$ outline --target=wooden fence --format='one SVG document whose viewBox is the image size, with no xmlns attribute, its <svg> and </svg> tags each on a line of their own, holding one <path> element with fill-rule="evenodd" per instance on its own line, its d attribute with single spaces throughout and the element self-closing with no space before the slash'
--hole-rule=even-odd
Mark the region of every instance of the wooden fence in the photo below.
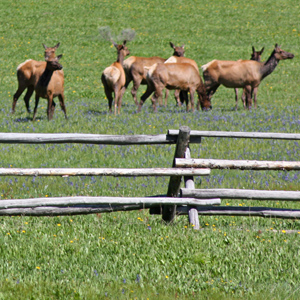
<svg viewBox="0 0 300 300">
<path fill-rule="evenodd" d="M 205 205 L 219 205 L 222 200 L 213 198 L 209 199 L 178 198 L 180 186 L 181 178 L 185 178 L 187 188 L 192 187 L 193 176 L 204 176 L 209 175 L 211 169 L 205 168 L 175 168 L 175 158 L 189 158 L 189 144 L 201 142 L 201 137 L 197 136 L 193 137 L 190 136 L 190 129 L 187 127 L 181 127 L 177 134 L 145 135 L 107 135 L 85 134 L 69 134 L 61 133 L 57 134 L 11 133 L 0 133 L 0 143 L 13 144 L 43 144 L 48 143 L 52 144 L 71 143 L 97 144 L 114 145 L 145 145 L 168 144 L 176 144 L 175 154 L 173 160 L 173 166 L 169 168 L 141 168 L 137 169 L 103 168 L 25 168 L 0 168 L 0 176 L 119 176 L 170 176 L 169 186 L 166 196 L 140 197 L 129 198 L 127 197 L 105 197 L 103 194 L 98 197 L 71 197 L 49 198 L 0 200 L 0 215 L 4 216 L 19 215 L 47 216 L 52 215 L 61 215 L 84 214 L 103 212 L 122 211 L 148 208 L 161 213 L 164 221 L 171 222 L 174 218 L 177 206 L 184 206 L 187 214 L 191 215 L 190 220 L 195 219 L 195 228 L 199 222 L 197 218 L 192 218 L 195 214 L 195 207 Z"/>
<path fill-rule="evenodd" d="M 106 197 L 102 195 L 98 197 L 72 197 L 0 200 L 0 215 L 4 216 L 19 215 L 31 215 L 38 216 L 84 214 L 103 212 L 121 211 L 149 208 L 151 214 L 161 214 L 164 221 L 171 223 L 177 213 L 189 215 L 189 219 L 195 229 L 199 228 L 199 221 L 198 214 L 209 215 L 270 216 L 284 218 L 300 218 L 300 210 L 277 209 L 262 207 L 229 207 L 215 206 L 221 204 L 221 199 L 244 199 L 300 201 L 300 192 L 290 191 L 264 191 L 229 189 L 196 189 L 192 176 L 208 176 L 212 169 L 237 169 L 260 170 L 300 170 L 300 162 L 284 162 L 228 160 L 194 159 L 190 158 L 189 144 L 196 143 L 201 143 L 201 138 L 206 137 L 275 139 L 294 140 L 300 140 L 300 134 L 295 134 L 240 132 L 192 131 L 188 127 L 184 126 L 177 130 L 169 130 L 166 135 L 124 135 L 68 134 L 0 133 L 0 143 L 13 144 L 78 143 L 116 145 L 139 145 L 176 144 L 172 168 L 155 168 L 123 169 L 101 168 L 65 168 L 61 169 L 31 168 L 27 169 L 13 168 L 0 168 L 0 176 L 148 176 L 170 176 L 168 190 L 166 196 L 140 197 L 129 198 L 125 197 Z M 182 177 L 184 178 L 185 188 L 180 188 Z"/>
<path fill-rule="evenodd" d="M 268 161 L 246 160 L 201 159 L 187 159 L 175 158 L 175 166 L 181 168 L 199 168 L 220 169 L 253 170 L 275 170 L 296 171 L 300 170 L 300 161 Z M 278 190 L 274 191 L 266 190 L 225 189 L 189 189 L 181 188 L 180 193 L 181 197 L 191 197 L 199 199 L 206 198 L 234 199 L 253 200 L 294 201 L 300 201 L 300 191 L 282 191 Z M 197 212 L 202 215 L 213 215 L 244 216 L 272 217 L 281 218 L 300 218 L 300 210 L 262 207 L 239 207 L 221 206 L 215 207 L 211 206 L 197 207 Z M 300 140 L 300 134 L 271 133 L 251 132 L 228 132 L 206 131 L 191 131 L 191 136 L 230 138 L 243 138 L 293 140 Z M 177 130 L 171 130 L 167 133 L 171 135 L 179 134 Z"/>
</svg>

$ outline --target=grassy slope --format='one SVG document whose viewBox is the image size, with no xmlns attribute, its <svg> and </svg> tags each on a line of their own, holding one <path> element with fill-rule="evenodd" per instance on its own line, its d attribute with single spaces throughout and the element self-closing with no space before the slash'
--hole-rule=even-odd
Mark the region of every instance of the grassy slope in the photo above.
<svg viewBox="0 0 300 300">
<path fill-rule="evenodd" d="M 157 134 L 186 125 L 199 130 L 299 132 L 299 27 L 298 23 L 299 5 L 296 1 L 259 2 L 235 1 L 227 2 L 181 1 L 175 7 L 173 1 L 101 1 L 2 1 L 0 36 L 0 99 L 2 106 L 0 117 L 1 130 L 7 132 L 76 132 L 122 134 Z M 200 294 L 208 299 L 243 298 L 296 299 L 300 263 L 298 256 L 300 226 L 297 221 L 271 219 L 211 217 L 201 218 L 202 232 L 194 232 L 188 225 L 186 217 L 178 217 L 173 227 L 160 224 L 160 217 L 150 216 L 144 210 L 138 212 L 51 218 L 1 218 L 0 227 L 0 298 L 65 299 L 100 299 L 107 293 L 109 298 L 170 299 L 170 295 L 198 299 Z M 98 38 L 98 28 L 102 26 L 110 26 L 117 36 L 123 28 L 134 28 L 137 34 L 136 39 L 128 44 L 132 55 L 145 56 L 156 55 L 167 57 L 173 52 L 168 43 L 186 44 L 186 56 L 194 58 L 200 66 L 215 58 L 230 59 L 249 58 L 252 45 L 258 48 L 265 47 L 264 60 L 268 57 L 276 43 L 282 44 L 282 48 L 295 54 L 294 60 L 280 62 L 276 70 L 262 82 L 258 95 L 258 110 L 247 112 L 241 109 L 234 111 L 234 94 L 232 90 L 221 87 L 213 98 L 213 110 L 207 113 L 197 112 L 187 114 L 170 99 L 167 108 L 160 108 L 156 115 L 151 112 L 150 101 L 144 106 L 141 114 L 135 114 L 135 106 L 128 90 L 124 95 L 121 115 L 116 117 L 107 114 L 107 105 L 100 79 L 102 70 L 115 60 L 116 53 L 109 43 Z M 136 167 L 170 166 L 175 146 L 130 147 L 69 145 L 19 145 L 1 145 L 0 161 L 2 166 L 27 167 Z M 18 102 L 15 115 L 10 115 L 12 96 L 16 89 L 16 65 L 29 58 L 43 59 L 42 42 L 51 47 L 59 41 L 61 45 L 57 52 L 64 54 L 62 61 L 66 76 L 65 93 L 69 122 L 65 121 L 58 107 L 53 122 L 46 122 L 46 101 L 41 99 L 38 114 L 39 120 L 33 124 L 29 119 L 22 99 Z M 164 178 L 138 179 L 93 178 L 0 178 L 1 199 L 69 195 L 148 195 L 166 193 L 168 180 Z M 299 160 L 299 144 L 294 142 L 212 139 L 204 139 L 201 147 L 192 146 L 193 157 L 286 160 Z M 267 189 L 298 189 L 300 180 L 297 172 L 252 172 L 214 171 L 209 179 L 196 178 L 196 185 L 203 187 L 229 187 Z M 297 203 L 272 203 L 258 204 L 279 207 L 298 207 Z M 228 201 L 229 204 L 248 205 L 242 201 Z M 288 235 L 281 230 L 293 229 L 297 233 Z"/>
</svg>

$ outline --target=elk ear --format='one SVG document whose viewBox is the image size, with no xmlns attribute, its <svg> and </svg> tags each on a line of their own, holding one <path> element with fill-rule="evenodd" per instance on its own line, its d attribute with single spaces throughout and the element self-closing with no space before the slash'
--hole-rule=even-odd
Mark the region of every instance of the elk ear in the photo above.
<svg viewBox="0 0 300 300">
<path fill-rule="evenodd" d="M 59 60 L 61 59 L 63 55 L 61 54 L 56 57 L 58 61 Z"/>
<path fill-rule="evenodd" d="M 171 42 L 170 41 L 170 46 L 174 49 L 175 49 L 175 45 Z"/>
<path fill-rule="evenodd" d="M 254 54 L 255 50 L 255 47 L 253 45 L 252 47 L 252 51 Z"/>
<path fill-rule="evenodd" d="M 275 48 L 279 47 L 278 46 L 277 42 L 275 45 Z"/>
<path fill-rule="evenodd" d="M 45 50 L 46 49 L 49 48 L 44 44 L 42 44 Z"/>
<path fill-rule="evenodd" d="M 56 49 L 60 46 L 60 42 L 55 46 L 53 47 Z"/>
<path fill-rule="evenodd" d="M 112 40 L 113 45 L 117 48 L 118 48 L 118 44 L 113 41 Z"/>
<path fill-rule="evenodd" d="M 264 47 L 263 47 L 260 52 L 261 55 L 264 51 Z"/>
<path fill-rule="evenodd" d="M 127 42 L 127 40 L 124 40 L 123 42 L 123 46 L 125 46 Z"/>
</svg>

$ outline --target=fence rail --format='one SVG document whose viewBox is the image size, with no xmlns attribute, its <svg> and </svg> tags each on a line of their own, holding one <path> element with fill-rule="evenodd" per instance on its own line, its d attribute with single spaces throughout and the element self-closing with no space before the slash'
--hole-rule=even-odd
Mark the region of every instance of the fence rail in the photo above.
<svg viewBox="0 0 300 300">
<path fill-rule="evenodd" d="M 155 135 L 109 135 L 93 134 L 63 133 L 48 134 L 24 133 L 0 133 L 0 143 L 11 144 L 19 143 L 20 144 L 38 144 L 53 143 L 57 144 L 68 143 L 100 144 L 107 145 L 137 145 L 170 144 L 174 144 L 177 142 L 177 138 L 178 134 L 171 136 L 167 134 Z M 194 136 L 196 137 L 191 137 L 189 143 L 201 143 L 201 137 Z"/>
<path fill-rule="evenodd" d="M 33 215 L 37 216 L 52 215 L 58 215 L 87 214 L 99 212 L 110 212 L 120 210 L 130 210 L 135 209 L 150 208 L 154 206 L 167 204 L 168 205 L 189 205 L 193 206 L 212 205 L 218 205 L 222 202 L 219 198 L 213 199 L 178 198 L 170 197 L 87 197 L 81 196 L 79 197 L 57 197 L 59 198 L 52 197 L 28 199 L 23 199 L 1 200 L 0 203 L 0 215 Z"/>
<path fill-rule="evenodd" d="M 269 139 L 290 140 L 300 140 L 300 134 L 294 133 L 279 133 L 265 132 L 267 133 L 259 132 L 236 132 L 214 131 L 201 131 L 191 130 L 190 134 L 191 138 L 200 137 L 210 137 L 231 138 L 246 138 L 265 139 Z M 170 136 L 174 136 L 178 135 L 178 130 L 168 130 L 168 135 Z"/>
<path fill-rule="evenodd" d="M 252 170 L 285 170 L 289 171 L 296 170 L 300 170 L 300 161 L 268 161 L 246 160 L 233 160 L 211 159 L 175 159 L 175 163 L 176 167 L 181 168 L 199 168 L 222 169 L 229 169 Z"/>
<path fill-rule="evenodd" d="M 70 176 L 113 176 L 117 177 L 121 176 L 126 177 L 153 176 L 204 176 L 210 174 L 210 169 L 206 168 L 205 169 L 185 168 L 147 168 L 139 169 L 107 168 L 25 168 L 0 168 L 0 176 L 61 176 L 65 177 Z"/>
<path fill-rule="evenodd" d="M 199 199 L 215 198 L 228 199 L 233 199 L 256 200 L 273 200 L 277 201 L 281 200 L 286 201 L 300 201 L 300 191 L 286 191 L 278 190 L 274 191 L 264 190 L 235 189 L 195 189 L 193 190 L 182 188 L 180 192 L 182 197 L 191 197 Z"/>
</svg>

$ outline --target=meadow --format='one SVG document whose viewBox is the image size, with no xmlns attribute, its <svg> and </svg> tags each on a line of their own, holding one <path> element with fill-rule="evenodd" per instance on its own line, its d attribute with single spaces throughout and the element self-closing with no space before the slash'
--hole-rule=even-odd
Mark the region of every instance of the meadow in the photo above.
<svg viewBox="0 0 300 300">
<path fill-rule="evenodd" d="M 126 134 L 160 134 L 187 124 L 192 130 L 246 131 L 300 133 L 299 81 L 299 21 L 300 3 L 294 0 L 262 1 L 233 0 L 197 1 L 91 1 L 74 0 L 56 1 L 13 1 L 1 0 L 0 46 L 0 124 L 2 132 Z M 149 215 L 147 210 L 96 215 L 60 217 L 0 217 L 0 299 L 299 299 L 300 291 L 299 271 L 300 220 L 286 220 L 273 218 L 221 217 L 200 217 L 201 231 L 195 231 L 189 224 L 186 216 L 178 216 L 172 225 L 162 224 L 160 216 Z M 185 107 L 177 107 L 173 96 L 169 97 L 167 107 L 159 107 L 157 113 L 152 112 L 150 98 L 138 114 L 129 90 L 125 92 L 120 115 L 115 116 L 108 113 L 108 105 L 100 79 L 102 71 L 116 59 L 116 49 L 99 36 L 99 27 L 109 26 L 117 39 L 123 29 L 130 28 L 136 31 L 136 38 L 127 44 L 132 55 L 169 57 L 172 53 L 169 42 L 179 45 L 185 44 L 186 56 L 195 60 L 200 66 L 214 59 L 238 60 L 250 58 L 252 45 L 257 49 L 266 48 L 261 60 L 267 60 L 277 42 L 285 50 L 295 55 L 293 60 L 281 61 L 273 73 L 262 81 L 258 91 L 258 110 L 245 111 L 240 100 L 238 111 L 234 110 L 234 90 L 220 87 L 212 99 L 213 110 L 206 112 L 185 113 Z M 171 167 L 175 146 L 114 146 L 67 144 L 63 145 L 18 145 L 0 144 L 0 164 L 4 167 Z M 80 177 L 76 178 L 4 177 L 0 179 L 0 199 L 9 199 L 84 195 L 123 196 L 143 196 L 167 193 L 168 178 L 126 178 Z M 60 61 L 64 68 L 65 78 L 65 102 L 69 119 L 65 120 L 58 104 L 52 121 L 47 122 L 45 98 L 40 100 L 36 122 L 26 111 L 22 95 L 17 103 L 15 115 L 11 114 L 12 99 L 17 88 L 16 67 L 28 58 L 43 60 L 44 50 L 41 43 L 51 46 L 61 43 L 56 53 L 64 55 Z M 191 145 L 191 157 L 208 158 L 276 160 L 299 160 L 299 142 L 293 141 L 204 138 L 201 145 Z M 300 178 L 298 172 L 273 171 L 267 172 L 214 170 L 208 178 L 195 177 L 196 188 L 227 188 L 299 190 Z M 228 200 L 221 205 L 285 207 L 298 209 L 299 203 L 277 202 L 263 202 Z M 146 87 L 142 86 L 138 93 L 139 98 Z M 33 110 L 34 102 L 33 96 L 29 104 Z"/>
</svg>

